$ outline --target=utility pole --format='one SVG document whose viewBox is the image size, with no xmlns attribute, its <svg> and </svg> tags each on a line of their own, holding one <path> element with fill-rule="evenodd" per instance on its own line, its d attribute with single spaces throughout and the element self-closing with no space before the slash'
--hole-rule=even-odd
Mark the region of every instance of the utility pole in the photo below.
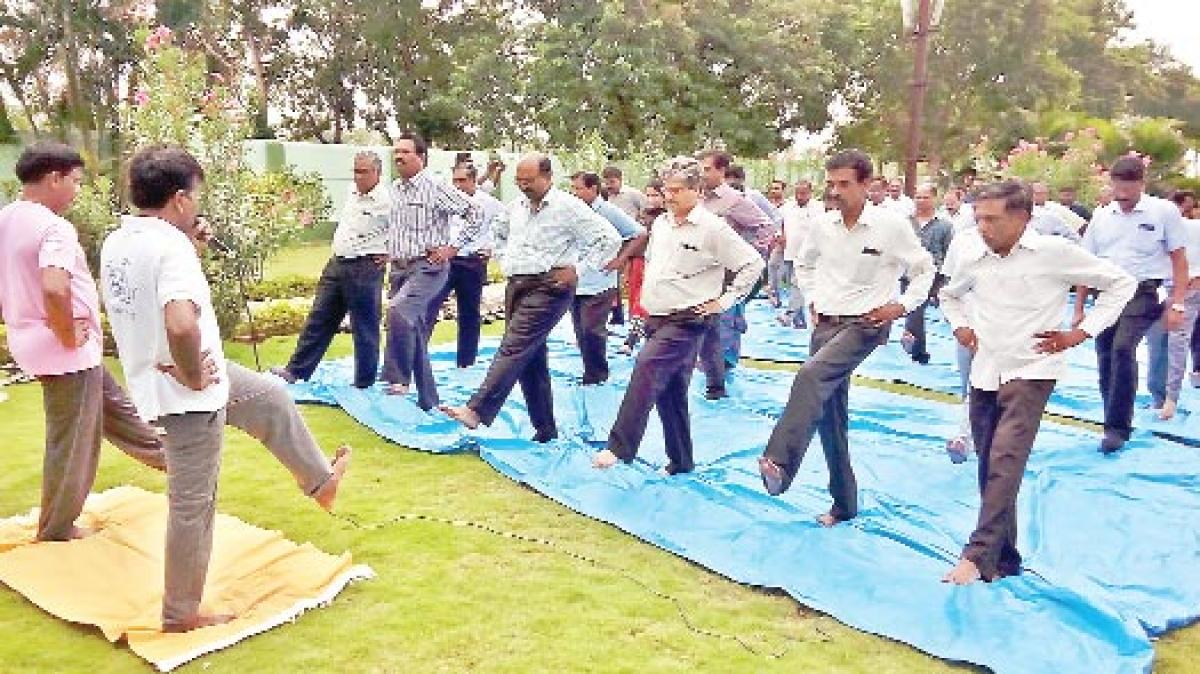
<svg viewBox="0 0 1200 674">
<path fill-rule="evenodd" d="M 925 97 L 928 86 L 927 69 L 930 30 L 932 15 L 932 0 L 919 0 L 915 30 L 913 34 L 914 48 L 914 64 L 907 139 L 907 154 L 904 173 L 905 179 L 904 191 L 910 198 L 914 195 L 917 176 L 917 165 L 921 155 L 921 132 L 923 121 Z"/>
</svg>

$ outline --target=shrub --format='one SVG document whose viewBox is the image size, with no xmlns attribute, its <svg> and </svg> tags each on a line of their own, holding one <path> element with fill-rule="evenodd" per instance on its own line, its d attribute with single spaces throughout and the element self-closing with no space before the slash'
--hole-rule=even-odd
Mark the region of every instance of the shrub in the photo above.
<svg viewBox="0 0 1200 674">
<path fill-rule="evenodd" d="M 253 316 L 253 333 L 251 333 L 250 322 L 244 322 L 239 325 L 236 332 L 238 339 L 260 341 L 272 337 L 298 334 L 303 327 L 311 306 L 311 302 L 291 300 L 276 300 L 252 308 Z"/>
<path fill-rule="evenodd" d="M 0 365 L 6 365 L 12 363 L 12 357 L 8 347 L 6 326 L 4 324 L 0 324 Z"/>
<path fill-rule="evenodd" d="M 301 297 L 310 298 L 315 295 L 317 279 L 299 275 L 287 275 L 255 283 L 247 288 L 247 298 L 252 301 L 262 301 L 288 299 Z"/>
</svg>

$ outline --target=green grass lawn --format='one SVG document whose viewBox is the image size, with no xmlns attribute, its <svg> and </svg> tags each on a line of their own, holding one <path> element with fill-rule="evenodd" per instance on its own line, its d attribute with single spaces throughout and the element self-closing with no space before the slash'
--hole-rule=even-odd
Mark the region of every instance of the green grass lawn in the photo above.
<svg viewBox="0 0 1200 674">
<path fill-rule="evenodd" d="M 348 550 L 379 573 L 377 579 L 350 586 L 327 608 L 181 668 L 181 672 L 344 672 L 348 673 L 503 672 L 810 672 L 917 673 L 979 670 L 934 659 L 894 642 L 851 629 L 776 592 L 739 585 L 605 525 L 577 514 L 500 475 L 474 455 L 437 456 L 388 444 L 335 408 L 305 407 L 302 411 L 316 435 L 328 450 L 345 441 L 355 447 L 355 457 L 337 508 L 366 522 L 383 522 L 402 512 L 481 522 L 500 529 L 554 541 L 554 547 L 521 542 L 469 528 L 416 520 L 364 532 L 327 516 L 299 493 L 287 473 L 259 444 L 233 429 L 227 436 L 221 475 L 219 509 L 256 525 L 281 531 L 293 541 L 310 541 L 332 554 Z M 0 673 L 153 671 L 125 648 L 108 644 L 96 629 L 73 626 L 51 617 L 12 591 L 0 590 Z M 6 388 L 11 398 L 0 405 L 8 446 L 6 469 L 0 475 L 0 516 L 26 511 L 39 501 L 43 426 L 39 386 L 27 384 Z M 106 445 L 95 490 L 128 484 L 162 492 L 165 480 Z M 1180 630 L 1159 643 L 1159 672 L 1200 672 L 1192 654 L 1200 643 L 1200 630 Z M 308 256 L 291 251 L 271 273 L 318 273 L 319 265 L 304 260 L 327 255 L 327 247 L 310 247 Z M 291 352 L 295 338 L 275 338 L 260 346 L 264 366 L 282 363 Z M 761 653 L 755 655 L 728 638 L 702 636 L 689 630 L 679 612 L 700 629 L 741 638 Z M 248 346 L 230 343 L 228 356 L 252 365 Z M 329 357 L 351 354 L 349 337 L 336 338 Z M 442 324 L 434 339 L 450 339 L 453 326 Z M 785 650 L 778 659 L 762 654 Z M 485 329 L 497 335 L 499 324 Z"/>
</svg>

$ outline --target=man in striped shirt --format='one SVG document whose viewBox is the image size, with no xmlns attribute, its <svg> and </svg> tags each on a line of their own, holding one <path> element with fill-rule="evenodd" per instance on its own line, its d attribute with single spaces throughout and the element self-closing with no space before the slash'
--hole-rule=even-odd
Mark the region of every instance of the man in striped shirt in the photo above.
<svg viewBox="0 0 1200 674">
<path fill-rule="evenodd" d="M 435 180 L 426 170 L 427 146 L 423 138 L 415 133 L 407 132 L 400 135 L 394 146 L 394 161 L 399 178 L 392 184 L 392 205 L 390 217 L 390 242 L 391 270 L 388 315 L 388 331 L 383 374 L 388 393 L 402 395 L 408 392 L 410 381 L 417 385 L 417 405 L 427 412 L 439 403 L 427 348 L 429 307 L 447 281 L 450 261 L 465 244 L 478 236 L 481 223 L 480 209 L 464 195 L 449 185 Z M 461 225 L 452 238 L 451 231 L 451 216 L 461 216 Z"/>
</svg>

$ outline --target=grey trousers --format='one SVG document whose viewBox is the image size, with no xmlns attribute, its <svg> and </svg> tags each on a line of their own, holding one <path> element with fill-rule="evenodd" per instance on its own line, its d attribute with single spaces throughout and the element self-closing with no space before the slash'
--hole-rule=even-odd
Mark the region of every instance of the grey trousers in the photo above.
<svg viewBox="0 0 1200 674">
<path fill-rule="evenodd" d="M 858 319 L 833 320 L 823 317 L 813 330 L 810 351 L 812 355 L 801 367 L 796 376 L 786 406 L 768 441 L 764 455 L 784 471 L 784 489 L 790 486 L 815 434 L 819 433 L 829 471 L 829 489 L 834 501 L 830 514 L 840 522 L 857 516 L 857 486 L 848 451 L 848 394 L 851 376 L 856 367 L 879 346 L 887 341 L 890 324 L 876 328 Z"/>
<path fill-rule="evenodd" d="M 283 385 L 277 378 L 254 372 L 229 361 L 230 398 L 227 407 L 216 412 L 199 412 L 163 416 L 159 421 L 167 431 L 166 446 L 169 515 L 166 535 L 165 578 L 162 618 L 165 627 L 186 621 L 198 613 L 211 552 L 216 493 L 225 424 L 236 427 L 262 442 L 281 464 L 291 472 L 303 492 L 311 497 L 332 474 L 331 468 Z"/>
<path fill-rule="evenodd" d="M 789 284 L 784 260 L 782 247 L 777 246 L 772 248 L 767 263 L 768 292 L 770 297 L 781 299 L 781 292 L 784 287 Z"/>
<path fill-rule="evenodd" d="M 390 384 L 416 384 L 418 406 L 427 411 L 440 403 L 427 348 L 431 330 L 427 325 L 432 304 L 447 282 L 449 271 L 449 264 L 436 265 L 422 258 L 401 262 L 393 262 L 387 316 L 388 325 L 383 372 L 383 379 Z"/>
<path fill-rule="evenodd" d="M 100 365 L 80 372 L 40 377 L 46 423 L 46 432 L 41 504 L 38 528 L 38 540 L 64 540 L 68 538 L 96 477 L 102 437 L 136 460 L 152 468 L 164 471 L 166 464 L 162 443 L 155 429 L 141 420 L 125 392 L 104 367 Z"/>
<path fill-rule="evenodd" d="M 1158 402 L 1165 399 L 1178 402 L 1183 380 L 1188 371 L 1187 363 L 1190 352 L 1192 337 L 1200 310 L 1200 289 L 1188 289 L 1184 302 L 1185 310 L 1181 325 L 1176 330 L 1166 331 L 1161 321 L 1156 321 L 1147 332 L 1146 339 L 1151 352 L 1151 365 L 1148 369 L 1147 378 L 1147 387 Z M 1192 369 L 1196 369 L 1195 362 Z"/>
<path fill-rule="evenodd" d="M 977 525 L 962 553 L 962 557 L 975 563 L 984 579 L 1020 574 L 1022 558 L 1016 548 L 1017 524 L 1016 501 L 1025 469 L 1047 401 L 1055 385 L 1055 380 L 1014 380 L 1000 386 L 998 391 L 971 390 L 970 399 L 970 417 L 973 437 L 978 456 L 978 479 L 981 498 L 981 508 Z"/>
</svg>

